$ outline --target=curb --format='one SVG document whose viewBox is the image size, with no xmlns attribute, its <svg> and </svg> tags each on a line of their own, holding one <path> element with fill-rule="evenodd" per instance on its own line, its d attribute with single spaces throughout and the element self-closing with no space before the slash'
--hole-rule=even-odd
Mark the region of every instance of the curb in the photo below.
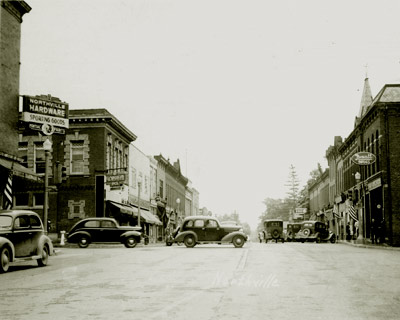
<svg viewBox="0 0 400 320">
<path fill-rule="evenodd" d="M 380 249 L 396 251 L 400 251 L 400 247 L 393 247 L 386 244 L 367 244 L 350 242 L 343 240 L 338 240 L 337 243 L 351 246 L 355 247 L 373 249 Z"/>
</svg>

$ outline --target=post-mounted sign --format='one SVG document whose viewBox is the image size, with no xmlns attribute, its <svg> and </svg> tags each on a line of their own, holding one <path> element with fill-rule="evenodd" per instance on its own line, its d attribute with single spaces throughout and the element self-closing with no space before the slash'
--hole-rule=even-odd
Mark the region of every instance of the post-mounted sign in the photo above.
<svg viewBox="0 0 400 320">
<path fill-rule="evenodd" d="M 356 164 L 361 165 L 368 165 L 373 164 L 376 160 L 376 156 L 373 154 L 369 152 L 357 152 L 351 157 L 351 161 Z"/>
</svg>

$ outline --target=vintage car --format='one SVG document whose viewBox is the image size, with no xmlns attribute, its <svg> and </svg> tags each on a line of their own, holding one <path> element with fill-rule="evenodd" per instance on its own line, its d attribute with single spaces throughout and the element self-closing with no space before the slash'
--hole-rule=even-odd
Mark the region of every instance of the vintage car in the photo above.
<svg viewBox="0 0 400 320">
<path fill-rule="evenodd" d="M 90 243 L 122 243 L 128 248 L 134 248 L 144 237 L 140 231 L 142 227 L 134 226 L 120 226 L 116 220 L 112 218 L 100 217 L 95 218 L 86 218 L 79 221 L 73 226 L 67 234 L 66 239 L 68 243 L 77 243 L 82 248 L 88 247 Z"/>
<path fill-rule="evenodd" d="M 319 243 L 323 241 L 329 241 L 332 243 L 336 243 L 336 235 L 331 231 L 327 229 L 325 223 L 317 221 L 304 221 L 301 226 L 301 230 L 296 234 L 295 239 L 303 243 L 306 241 L 315 241 Z"/>
<path fill-rule="evenodd" d="M 275 240 L 275 242 L 279 242 L 277 241 L 280 240 L 284 243 L 283 222 L 283 220 L 279 219 L 268 219 L 264 221 L 264 238 L 266 243 L 270 240 Z"/>
<path fill-rule="evenodd" d="M 189 248 L 193 248 L 196 244 L 205 244 L 212 243 L 225 244 L 232 243 L 237 248 L 242 248 L 247 239 L 247 235 L 241 230 L 241 226 L 226 225 L 226 226 L 221 225 L 218 219 L 207 216 L 192 216 L 185 218 L 179 231 L 173 241 L 177 243 L 182 242 Z"/>
<path fill-rule="evenodd" d="M 54 253 L 53 246 L 51 239 L 45 233 L 42 222 L 38 214 L 32 211 L 24 210 L 0 210 L 0 273 L 7 272 L 11 263 L 26 260 L 36 260 L 39 266 L 46 266 L 48 262 L 48 257 Z"/>
<path fill-rule="evenodd" d="M 288 241 L 288 242 L 296 240 L 295 237 L 296 233 L 300 231 L 302 223 L 295 222 L 297 223 L 289 223 L 287 224 L 287 228 L 286 241 Z"/>
</svg>

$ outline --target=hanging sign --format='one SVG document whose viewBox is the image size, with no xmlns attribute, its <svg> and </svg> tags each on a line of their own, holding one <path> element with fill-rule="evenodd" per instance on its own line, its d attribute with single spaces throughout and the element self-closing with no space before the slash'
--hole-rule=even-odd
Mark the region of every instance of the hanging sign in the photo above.
<svg viewBox="0 0 400 320">
<path fill-rule="evenodd" d="M 368 165 L 373 164 L 376 160 L 376 156 L 373 154 L 369 152 L 357 152 L 351 157 L 351 161 L 356 164 L 361 165 Z"/>
</svg>

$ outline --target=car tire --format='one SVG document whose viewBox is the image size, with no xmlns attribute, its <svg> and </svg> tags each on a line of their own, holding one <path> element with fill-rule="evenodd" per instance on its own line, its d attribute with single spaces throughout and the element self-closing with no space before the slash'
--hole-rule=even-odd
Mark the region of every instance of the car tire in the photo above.
<svg viewBox="0 0 400 320">
<path fill-rule="evenodd" d="M 311 230 L 307 228 L 308 229 L 304 229 L 303 232 L 303 234 L 308 237 L 311 233 Z"/>
<path fill-rule="evenodd" d="M 244 240 L 243 236 L 238 235 L 236 236 L 232 239 L 232 241 L 233 245 L 237 248 L 239 248 L 243 247 L 243 246 L 245 242 L 245 238 Z"/>
<path fill-rule="evenodd" d="M 278 239 L 280 234 L 279 231 L 280 230 L 274 229 L 271 234 L 274 239 Z"/>
<path fill-rule="evenodd" d="M 184 239 L 184 242 L 185 246 L 189 248 L 193 248 L 196 244 L 195 237 L 192 235 L 191 234 L 187 235 Z"/>
<path fill-rule="evenodd" d="M 321 243 L 322 242 L 321 237 L 318 236 L 316 239 L 316 243 Z"/>
<path fill-rule="evenodd" d="M 42 250 L 42 256 L 41 258 L 37 260 L 38 266 L 43 267 L 47 265 L 48 261 L 49 253 L 49 249 L 47 245 L 44 245 L 43 249 Z"/>
<path fill-rule="evenodd" d="M 171 242 L 166 242 L 166 246 L 172 246 L 173 243 Z"/>
<path fill-rule="evenodd" d="M 89 246 L 90 242 L 89 238 L 87 236 L 83 235 L 79 237 L 78 244 L 80 248 L 87 248 Z"/>
<path fill-rule="evenodd" d="M 8 271 L 10 264 L 11 257 L 9 248 L 7 247 L 3 247 L 0 252 L 0 273 L 4 273 Z"/>
<path fill-rule="evenodd" d="M 132 248 L 136 247 L 137 243 L 137 241 L 135 237 L 133 236 L 128 236 L 125 240 L 124 244 L 126 248 Z"/>
<path fill-rule="evenodd" d="M 332 235 L 330 239 L 330 241 L 333 245 L 336 241 L 336 236 L 334 235 Z"/>
</svg>

